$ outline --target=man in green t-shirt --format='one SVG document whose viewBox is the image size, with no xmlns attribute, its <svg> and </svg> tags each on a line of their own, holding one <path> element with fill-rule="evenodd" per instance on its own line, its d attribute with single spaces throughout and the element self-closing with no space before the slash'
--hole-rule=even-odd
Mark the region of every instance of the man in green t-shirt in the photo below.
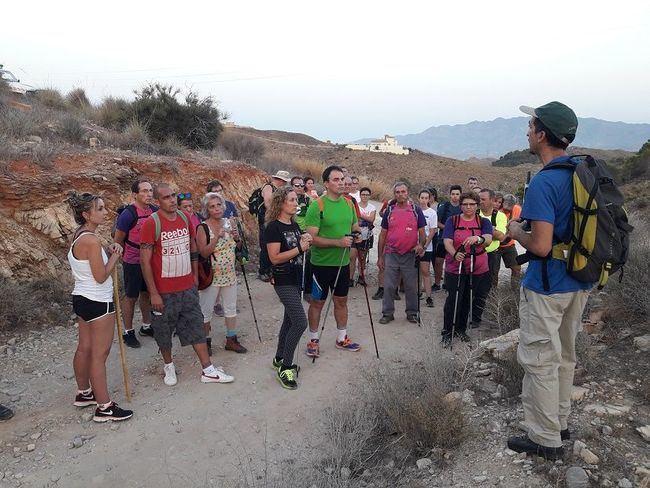
<svg viewBox="0 0 650 488">
<path fill-rule="evenodd" d="M 301 231 L 305 232 L 305 221 L 308 208 L 310 204 L 310 198 L 305 193 L 305 186 L 303 178 L 300 176 L 293 176 L 290 181 L 290 185 L 297 196 L 298 209 L 295 215 L 295 220 Z"/>
<path fill-rule="evenodd" d="M 319 325 L 322 310 L 329 292 L 333 292 L 334 314 L 338 331 L 336 347 L 344 350 L 359 351 L 360 345 L 352 342 L 347 335 L 348 310 L 347 304 L 350 250 L 353 240 L 351 233 L 360 231 L 354 206 L 343 195 L 345 188 L 343 170 L 338 166 L 328 166 L 323 173 L 323 181 L 327 194 L 312 202 L 309 207 L 305 219 L 306 230 L 313 238 L 311 250 L 312 280 L 312 299 L 308 311 L 310 339 L 307 345 L 307 355 L 311 357 L 319 357 Z M 360 242 L 360 233 L 356 239 Z"/>
</svg>

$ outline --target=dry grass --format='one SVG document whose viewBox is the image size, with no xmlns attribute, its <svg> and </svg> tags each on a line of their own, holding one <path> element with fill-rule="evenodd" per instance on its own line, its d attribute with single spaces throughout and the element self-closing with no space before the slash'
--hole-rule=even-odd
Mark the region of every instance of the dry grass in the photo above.
<svg viewBox="0 0 650 488">
<path fill-rule="evenodd" d="M 73 144 L 82 144 L 85 135 L 85 131 L 79 118 L 73 115 L 67 115 L 61 119 L 60 126 L 60 134 L 64 140 Z"/>
<path fill-rule="evenodd" d="M 71 312 L 71 299 L 69 293 L 72 288 L 70 277 L 66 275 L 57 279 L 51 278 L 45 278 L 31 282 L 15 283 L 4 277 L 0 277 L 0 289 L 4 290 L 0 296 L 0 329 L 11 330 L 21 329 L 46 324 L 52 324 L 59 325 L 68 322 Z"/>
<path fill-rule="evenodd" d="M 51 169 L 54 161 L 61 151 L 62 147 L 57 143 L 48 141 L 44 141 L 33 146 L 31 150 L 31 160 L 41 168 L 47 170 Z"/>
<path fill-rule="evenodd" d="M 264 145 L 254 138 L 239 134 L 236 133 L 224 132 L 219 139 L 219 145 L 225 149 L 231 156 L 233 160 L 245 162 L 250 164 L 254 164 L 261 159 L 264 154 Z"/>
<path fill-rule="evenodd" d="M 520 395 L 522 391 L 522 383 L 524 375 L 524 371 L 518 362 L 516 356 L 516 352 L 512 352 L 503 359 L 495 360 L 497 367 L 494 371 L 493 378 L 495 382 L 504 386 L 505 387 L 509 397 L 514 397 Z"/>
<path fill-rule="evenodd" d="M 84 110 L 92 106 L 86 94 L 84 89 L 79 87 L 73 89 L 66 95 L 65 99 L 68 105 L 78 110 Z"/>
<path fill-rule="evenodd" d="M 485 305 L 484 314 L 485 319 L 494 322 L 498 329 L 500 335 L 504 334 L 519 327 L 519 290 L 513 290 L 506 285 L 491 288 Z"/>
<path fill-rule="evenodd" d="M 45 89 L 41 89 L 36 92 L 35 97 L 38 103 L 47 108 L 52 109 L 63 111 L 67 110 L 68 106 L 65 99 L 61 93 L 57 89 L 51 88 L 47 88 Z"/>
</svg>

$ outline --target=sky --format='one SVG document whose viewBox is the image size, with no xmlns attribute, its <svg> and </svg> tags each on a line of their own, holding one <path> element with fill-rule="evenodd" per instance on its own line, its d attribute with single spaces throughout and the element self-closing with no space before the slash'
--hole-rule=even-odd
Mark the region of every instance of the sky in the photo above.
<svg viewBox="0 0 650 488">
<path fill-rule="evenodd" d="M 361 138 L 421 132 L 430 126 L 520 116 L 519 105 L 538 106 L 555 99 L 570 105 L 579 116 L 626 122 L 650 122 L 650 1 L 562 1 L 530 2 L 506 0 L 494 2 L 468 0 L 451 2 L 385 1 L 271 2 L 267 1 L 207 2 L 188 1 L 36 2 L 11 2 L 4 6 L 0 34 L 0 62 L 23 82 L 39 87 L 54 87 L 64 92 L 82 86 L 94 103 L 109 95 L 132 98 L 134 91 L 149 82 L 162 82 L 215 99 L 233 123 L 261 128 L 303 132 L 323 140 L 345 142 Z"/>
</svg>

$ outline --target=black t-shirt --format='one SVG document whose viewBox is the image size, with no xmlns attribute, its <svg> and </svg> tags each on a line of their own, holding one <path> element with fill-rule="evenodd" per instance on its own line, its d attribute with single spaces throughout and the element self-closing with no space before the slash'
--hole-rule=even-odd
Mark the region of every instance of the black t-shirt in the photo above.
<svg viewBox="0 0 650 488">
<path fill-rule="evenodd" d="M 267 223 L 264 233 L 264 243 L 280 242 L 280 252 L 285 252 L 297 247 L 299 243 L 301 234 L 300 228 L 296 223 L 286 224 L 277 220 Z M 271 266 L 275 285 L 295 285 L 300 286 L 302 278 L 303 254 L 300 254 L 288 262 Z"/>
</svg>

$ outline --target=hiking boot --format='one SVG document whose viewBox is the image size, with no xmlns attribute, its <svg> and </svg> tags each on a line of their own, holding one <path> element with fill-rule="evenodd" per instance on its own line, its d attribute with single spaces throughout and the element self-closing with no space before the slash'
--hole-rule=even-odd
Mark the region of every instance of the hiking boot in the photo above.
<svg viewBox="0 0 650 488">
<path fill-rule="evenodd" d="M 433 284 L 431 288 L 432 292 L 439 291 L 441 290 L 441 286 L 437 284 Z"/>
<path fill-rule="evenodd" d="M 234 381 L 234 377 L 228 374 L 220 367 L 215 366 L 215 370 L 212 374 L 207 374 L 203 372 L 201 376 L 201 383 L 229 383 Z"/>
<path fill-rule="evenodd" d="M 352 352 L 356 352 L 360 350 L 360 345 L 351 341 L 347 335 L 346 335 L 344 340 L 342 341 L 338 341 L 337 339 L 336 344 L 335 344 L 337 348 L 347 350 Z"/>
<path fill-rule="evenodd" d="M 394 320 L 394 316 L 392 314 L 390 315 L 381 315 L 383 316 L 379 319 L 379 323 L 382 324 L 387 324 L 393 321 Z"/>
<path fill-rule="evenodd" d="M 311 339 L 307 344 L 306 355 L 310 357 L 319 357 L 319 339 Z"/>
<path fill-rule="evenodd" d="M 571 434 L 567 427 L 567 429 L 560 430 L 560 436 L 562 441 L 565 441 L 570 439 L 571 438 Z"/>
<path fill-rule="evenodd" d="M 366 283 L 364 279 L 360 276 L 357 280 L 357 284 L 365 287 L 366 285 Z"/>
<path fill-rule="evenodd" d="M 210 356 L 214 355 L 213 354 L 212 345 L 212 341 L 211 337 L 207 337 L 209 338 L 206 338 L 206 342 L 208 354 Z"/>
<path fill-rule="evenodd" d="M 419 323 L 418 316 L 417 314 L 411 313 L 412 314 L 407 314 L 407 321 L 411 323 Z"/>
<path fill-rule="evenodd" d="M 120 408 L 117 403 L 111 401 L 111 404 L 104 409 L 100 408 L 96 408 L 95 413 L 93 417 L 93 421 L 101 423 L 109 421 L 121 421 L 129 419 L 133 416 L 133 411 Z"/>
<path fill-rule="evenodd" d="M 14 411 L 9 408 L 1 404 L 0 405 L 0 421 L 3 421 L 8 420 L 14 416 Z"/>
<path fill-rule="evenodd" d="M 461 342 L 465 342 L 467 343 L 471 342 L 471 339 L 469 335 L 465 332 L 457 332 L 456 335 L 459 338 Z"/>
<path fill-rule="evenodd" d="M 126 331 L 123 335 L 123 340 L 126 346 L 133 348 L 140 348 L 141 344 L 138 340 L 133 329 Z"/>
<path fill-rule="evenodd" d="M 177 380 L 175 368 L 174 363 L 164 364 L 164 372 L 165 374 L 164 379 L 164 383 L 169 386 L 173 386 L 177 384 Z"/>
<path fill-rule="evenodd" d="M 380 288 L 378 288 L 376 292 L 372 297 L 373 300 L 379 300 L 383 299 L 384 294 L 384 290 L 381 286 Z"/>
<path fill-rule="evenodd" d="M 355 280 L 352 278 L 350 278 L 349 281 L 349 288 L 353 288 L 355 285 Z"/>
<path fill-rule="evenodd" d="M 150 326 L 147 327 L 141 326 L 139 330 L 139 335 L 144 336 L 152 337 L 154 336 L 154 332 L 152 327 Z"/>
<path fill-rule="evenodd" d="M 224 310 L 222 304 L 217 302 L 218 303 L 215 303 L 213 310 L 214 314 L 219 317 L 224 317 Z"/>
<path fill-rule="evenodd" d="M 552 461 L 562 458 L 564 454 L 564 450 L 563 447 L 547 447 L 536 443 L 529 439 L 528 435 L 523 435 L 525 436 L 510 437 L 507 442 L 508 448 L 516 452 L 536 455 Z"/>
<path fill-rule="evenodd" d="M 452 339 L 451 335 L 447 334 L 445 334 L 442 336 L 441 343 L 443 347 L 443 348 L 447 349 L 451 348 L 452 343 Z"/>
<path fill-rule="evenodd" d="M 396 288 L 394 295 L 394 300 L 401 300 L 401 297 L 398 290 Z"/>
<path fill-rule="evenodd" d="M 425 302 L 427 307 L 432 308 L 434 307 L 434 302 L 432 297 L 427 297 Z"/>
<path fill-rule="evenodd" d="M 91 392 L 87 394 L 82 393 L 78 393 L 75 398 L 73 405 L 77 407 L 85 407 L 97 404 L 93 391 L 91 389 Z"/>
<path fill-rule="evenodd" d="M 236 335 L 233 336 L 227 337 L 226 336 L 225 350 L 229 350 L 238 353 L 242 354 L 247 352 L 247 350 L 244 346 L 240 344 Z"/>
<path fill-rule="evenodd" d="M 298 385 L 296 381 L 297 375 L 296 371 L 292 368 L 284 369 L 278 367 L 277 373 L 277 377 L 279 381 L 283 388 L 287 389 L 296 390 Z"/>
</svg>

